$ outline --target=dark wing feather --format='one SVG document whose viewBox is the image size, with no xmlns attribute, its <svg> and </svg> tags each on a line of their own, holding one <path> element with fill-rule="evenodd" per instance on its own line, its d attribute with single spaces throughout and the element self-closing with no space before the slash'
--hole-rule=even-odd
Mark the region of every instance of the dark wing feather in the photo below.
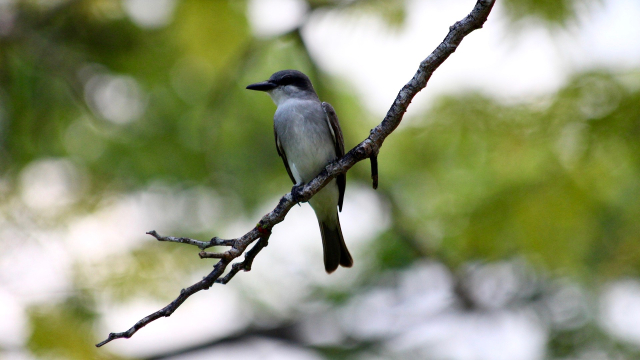
<svg viewBox="0 0 640 360">
<path fill-rule="evenodd" d="M 274 126 L 274 133 L 276 145 L 277 152 L 278 154 L 282 159 L 287 172 L 294 185 L 296 184 L 296 181 L 292 173 L 287 160 L 286 155 L 280 144 L 277 134 Z"/>
<path fill-rule="evenodd" d="M 324 111 L 327 116 L 328 123 L 332 132 L 337 159 L 343 157 L 345 153 L 344 146 L 344 141 L 342 132 L 340 127 L 338 118 L 333 107 L 329 103 L 323 102 L 322 107 Z M 341 174 L 336 177 L 336 181 L 339 189 L 339 202 L 338 204 L 340 212 L 343 206 L 344 194 L 346 186 L 346 174 Z"/>
</svg>

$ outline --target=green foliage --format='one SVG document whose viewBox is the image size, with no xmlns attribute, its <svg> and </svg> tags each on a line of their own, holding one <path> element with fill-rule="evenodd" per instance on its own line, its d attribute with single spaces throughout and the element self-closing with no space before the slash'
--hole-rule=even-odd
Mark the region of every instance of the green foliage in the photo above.
<svg viewBox="0 0 640 360">
<path fill-rule="evenodd" d="M 569 23 L 574 21 L 580 16 L 579 11 L 594 3 L 600 2 L 600 0 L 504 0 L 504 4 L 507 14 L 513 22 L 528 18 L 534 18 L 542 21 L 552 26 L 557 26 L 564 27 Z"/>
<path fill-rule="evenodd" d="M 640 259 L 630 244 L 638 244 L 638 223 L 640 188 L 637 180 L 640 176 L 638 135 L 640 92 L 624 87 L 616 77 L 604 73 L 580 74 L 545 105 L 503 105 L 477 95 L 444 99 L 416 126 L 402 130 L 389 142 L 393 145 L 380 155 L 388 180 L 382 182 L 396 200 L 400 215 L 417 225 L 411 230 L 420 233 L 432 231 L 434 226 L 442 228 L 444 236 L 434 249 L 456 264 L 473 259 L 495 260 L 525 253 L 531 262 L 553 272 L 590 278 L 596 275 L 608 276 L 637 275 Z M 401 156 L 410 153 L 416 156 Z"/>
<path fill-rule="evenodd" d="M 95 316 L 91 299 L 86 294 L 79 294 L 78 296 L 70 297 L 63 303 L 57 306 L 44 306 L 31 309 L 30 314 L 31 325 L 33 329 L 28 342 L 28 348 L 35 354 L 44 358 L 58 358 L 83 360 L 88 359 L 118 359 L 120 358 L 91 346 L 86 346 L 94 341 L 92 329 Z"/>
<path fill-rule="evenodd" d="M 376 262 L 383 270 L 392 269 L 408 268 L 421 254 L 415 248 L 411 242 L 413 242 L 412 238 L 403 237 L 396 231 L 399 229 L 393 229 L 394 231 L 387 232 L 379 236 L 376 240 L 376 248 L 374 248 L 374 254 L 376 258 Z"/>
</svg>

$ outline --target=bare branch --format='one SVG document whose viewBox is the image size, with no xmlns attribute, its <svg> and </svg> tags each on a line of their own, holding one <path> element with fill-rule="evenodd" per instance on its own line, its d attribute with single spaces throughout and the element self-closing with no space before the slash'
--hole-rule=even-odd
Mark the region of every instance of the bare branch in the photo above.
<svg viewBox="0 0 640 360">
<path fill-rule="evenodd" d="M 154 230 L 145 233 L 154 237 L 159 241 L 174 242 L 187 244 L 196 246 L 203 250 L 210 247 L 217 246 L 233 246 L 235 240 L 224 240 L 217 237 L 212 238 L 209 242 L 205 242 L 188 238 L 181 237 L 163 236 L 160 235 Z"/>
<path fill-rule="evenodd" d="M 478 0 L 473 10 L 462 20 L 455 23 L 441 44 L 422 62 L 413 78 L 401 89 L 383 121 L 371 131 L 369 137 L 352 149 L 340 159 L 331 163 L 316 177 L 299 190 L 299 195 L 295 200 L 290 192 L 282 197 L 274 209 L 262 217 L 258 225 L 240 238 L 228 240 L 222 240 L 215 237 L 209 242 L 204 242 L 187 238 L 165 237 L 161 236 L 154 231 L 147 232 L 160 241 L 178 242 L 197 246 L 202 250 L 214 246 L 232 246 L 229 250 L 223 253 L 209 253 L 202 251 L 199 256 L 206 257 L 220 258 L 211 273 L 195 284 L 181 291 L 179 296 L 164 308 L 142 319 L 127 331 L 119 333 L 111 333 L 107 339 L 95 345 L 99 347 L 115 339 L 122 338 L 129 338 L 141 328 L 161 317 L 169 316 L 189 297 L 199 291 L 208 289 L 215 283 L 227 284 L 240 270 L 249 271 L 256 255 L 266 246 L 273 227 L 284 220 L 289 210 L 298 202 L 307 201 L 336 176 L 346 172 L 356 163 L 368 158 L 372 160 L 372 178 L 375 188 L 377 184 L 377 155 L 384 141 L 399 125 L 413 97 L 424 88 L 433 73 L 456 49 L 466 35 L 483 26 L 494 4 L 494 0 Z M 261 239 L 245 255 L 245 260 L 234 264 L 226 277 L 220 278 L 230 263 L 241 255 L 249 245 L 258 239 Z"/>
</svg>

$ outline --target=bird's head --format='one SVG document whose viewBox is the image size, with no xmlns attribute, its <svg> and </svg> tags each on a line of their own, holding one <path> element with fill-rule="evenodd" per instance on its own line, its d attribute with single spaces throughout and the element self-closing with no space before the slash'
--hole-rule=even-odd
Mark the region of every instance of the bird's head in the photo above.
<svg viewBox="0 0 640 360">
<path fill-rule="evenodd" d="M 284 70 L 274 73 L 268 80 L 261 82 L 252 84 L 247 86 L 247 89 L 267 92 L 277 105 L 291 98 L 307 99 L 312 98 L 317 99 L 317 96 L 309 78 L 302 72 L 295 70 Z"/>
</svg>

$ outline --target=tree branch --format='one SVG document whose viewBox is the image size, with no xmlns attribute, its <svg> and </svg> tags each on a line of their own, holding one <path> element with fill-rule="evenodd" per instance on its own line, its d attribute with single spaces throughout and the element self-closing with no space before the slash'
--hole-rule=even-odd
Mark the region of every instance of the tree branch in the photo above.
<svg viewBox="0 0 640 360">
<path fill-rule="evenodd" d="M 175 242 L 180 243 L 188 244 L 197 246 L 202 250 L 214 246 L 233 246 L 235 240 L 224 240 L 217 237 L 212 238 L 209 242 L 205 242 L 183 237 L 178 238 L 170 236 L 161 236 L 154 230 L 145 233 L 154 237 L 159 241 Z"/>
<path fill-rule="evenodd" d="M 100 347 L 117 338 L 129 338 L 141 328 L 161 317 L 168 317 L 189 297 L 198 291 L 206 290 L 215 283 L 227 284 L 240 270 L 249 271 L 256 255 L 266 246 L 273 227 L 284 220 L 289 210 L 298 202 L 306 202 L 335 177 L 340 174 L 345 173 L 355 164 L 367 158 L 372 158 L 372 176 L 375 167 L 374 185 L 377 184 L 377 163 L 375 159 L 384 141 L 399 125 L 413 97 L 424 88 L 433 73 L 456 49 L 466 35 L 483 26 L 494 4 L 494 0 L 478 0 L 473 10 L 463 19 L 454 24 L 445 38 L 429 56 L 421 62 L 415 75 L 400 91 L 382 122 L 371 131 L 369 137 L 352 149 L 340 159 L 331 163 L 316 177 L 300 189 L 299 196 L 294 200 L 291 193 L 284 195 L 273 210 L 264 216 L 255 227 L 240 238 L 228 240 L 222 240 L 215 237 L 208 242 L 185 238 L 167 237 L 161 236 L 154 231 L 147 232 L 158 240 L 182 243 L 198 246 L 201 250 L 214 246 L 232 246 L 225 253 L 208 253 L 203 251 L 199 254 L 203 258 L 212 257 L 220 259 L 211 273 L 195 284 L 181 291 L 179 296 L 164 308 L 142 319 L 127 331 L 119 333 L 110 333 L 108 338 L 95 346 Z M 242 254 L 249 245 L 259 239 L 259 241 L 245 255 L 243 262 L 234 263 L 227 275 L 220 279 L 228 265 Z"/>
</svg>

